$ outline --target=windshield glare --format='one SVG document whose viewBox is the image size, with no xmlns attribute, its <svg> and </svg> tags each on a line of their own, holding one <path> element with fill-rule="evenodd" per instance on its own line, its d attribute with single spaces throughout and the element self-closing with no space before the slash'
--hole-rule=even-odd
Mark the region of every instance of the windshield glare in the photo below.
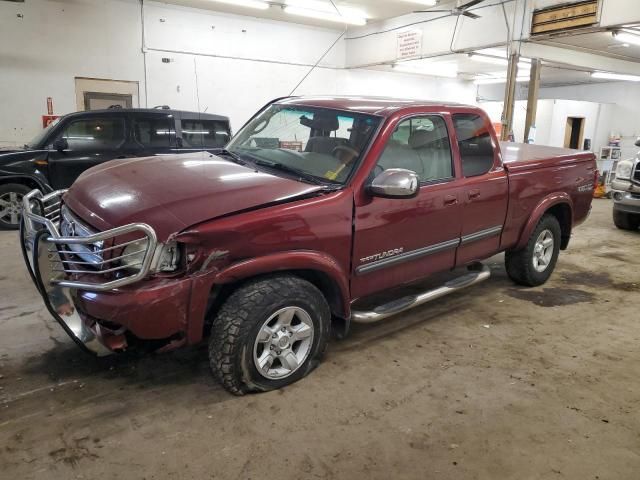
<svg viewBox="0 0 640 480">
<path fill-rule="evenodd" d="M 248 123 L 233 139 L 228 146 L 228 150 L 248 160 L 282 165 L 327 182 L 343 184 L 354 169 L 380 121 L 379 117 L 356 113 L 304 106 L 285 106 L 276 104 L 269 107 Z"/>
<path fill-rule="evenodd" d="M 50 131 L 59 123 L 60 119 L 59 117 L 53 121 L 45 128 L 41 131 L 30 141 L 24 146 L 27 148 L 41 148 L 41 144 Z"/>
</svg>

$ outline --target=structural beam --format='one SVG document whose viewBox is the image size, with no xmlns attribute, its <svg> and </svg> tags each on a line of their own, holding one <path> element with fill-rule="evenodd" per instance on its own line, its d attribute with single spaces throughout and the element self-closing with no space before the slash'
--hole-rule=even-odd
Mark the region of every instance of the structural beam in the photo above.
<svg viewBox="0 0 640 480">
<path fill-rule="evenodd" d="M 525 124 L 524 143 L 529 143 L 531 128 L 535 128 L 536 122 L 537 108 L 540 83 L 540 78 L 542 63 L 539 59 L 532 59 L 528 94 L 527 106 Z"/>
<path fill-rule="evenodd" d="M 515 94 L 517 82 L 517 73 L 519 58 L 521 57 L 516 53 L 512 53 L 509 58 L 507 81 L 505 88 L 505 94 L 503 106 L 502 123 L 501 140 L 508 140 L 513 129 L 513 123 L 515 99 Z"/>
</svg>

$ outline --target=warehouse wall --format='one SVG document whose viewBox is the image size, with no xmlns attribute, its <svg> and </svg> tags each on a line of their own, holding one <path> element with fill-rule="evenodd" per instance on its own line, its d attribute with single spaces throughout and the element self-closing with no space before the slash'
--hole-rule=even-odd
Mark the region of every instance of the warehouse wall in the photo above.
<svg viewBox="0 0 640 480">
<path fill-rule="evenodd" d="M 144 28 L 139 0 L 31 0 L 24 3 L 0 2 L 0 104 L 4 115 L 0 115 L 0 145 L 24 144 L 41 129 L 41 115 L 46 114 L 46 97 L 53 97 L 56 115 L 76 111 L 75 76 L 139 82 L 140 106 L 166 104 L 176 108 L 222 113 L 231 116 L 233 127 L 237 130 L 257 108 L 273 98 L 287 95 L 338 37 L 341 31 L 167 5 L 156 2 L 144 2 Z M 475 102 L 475 88 L 468 82 L 378 71 L 345 69 L 346 43 L 341 39 L 295 93 L 302 94 L 366 94 Z"/>
</svg>

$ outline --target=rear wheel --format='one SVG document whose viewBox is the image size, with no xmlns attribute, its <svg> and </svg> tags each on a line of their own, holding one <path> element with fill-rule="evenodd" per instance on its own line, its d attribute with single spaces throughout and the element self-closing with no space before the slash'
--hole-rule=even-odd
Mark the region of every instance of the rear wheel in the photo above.
<svg viewBox="0 0 640 480">
<path fill-rule="evenodd" d="M 19 184 L 5 184 L 0 186 L 0 229 L 5 230 L 15 230 L 19 228 L 22 211 L 22 199 L 31 189 L 25 185 Z"/>
<path fill-rule="evenodd" d="M 613 219 L 615 224 L 617 228 L 624 230 L 637 230 L 640 226 L 640 214 L 633 214 L 613 209 Z"/>
<path fill-rule="evenodd" d="M 280 388 L 301 379 L 317 366 L 326 347 L 330 325 L 330 310 L 322 293 L 312 284 L 295 276 L 279 275 L 265 277 L 248 282 L 233 293 L 220 309 L 213 324 L 209 348 L 210 365 L 214 375 L 227 390 L 236 395 Z"/>
<path fill-rule="evenodd" d="M 560 250 L 561 230 L 558 220 L 552 215 L 547 214 L 543 216 L 532 233 L 527 244 L 522 250 L 505 252 L 505 261 L 507 273 L 514 282 L 527 286 L 538 286 L 544 284 L 551 275 L 555 267 Z"/>
</svg>

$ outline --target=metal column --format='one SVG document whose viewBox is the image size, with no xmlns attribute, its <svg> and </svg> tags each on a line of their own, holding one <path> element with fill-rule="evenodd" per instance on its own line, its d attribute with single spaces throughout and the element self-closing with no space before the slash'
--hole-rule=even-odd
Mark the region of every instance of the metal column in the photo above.
<svg viewBox="0 0 640 480">
<path fill-rule="evenodd" d="M 504 105 L 502 119 L 502 127 L 501 140 L 508 140 L 509 136 L 513 129 L 513 122 L 515 98 L 517 71 L 519 59 L 518 53 L 514 53 L 510 55 L 509 60 L 507 80 L 505 91 Z"/>
<path fill-rule="evenodd" d="M 529 138 L 532 126 L 535 126 L 536 122 L 537 109 L 540 81 L 540 73 L 542 64 L 539 59 L 532 59 L 529 86 L 525 125 L 524 142 L 527 143 Z"/>
</svg>

